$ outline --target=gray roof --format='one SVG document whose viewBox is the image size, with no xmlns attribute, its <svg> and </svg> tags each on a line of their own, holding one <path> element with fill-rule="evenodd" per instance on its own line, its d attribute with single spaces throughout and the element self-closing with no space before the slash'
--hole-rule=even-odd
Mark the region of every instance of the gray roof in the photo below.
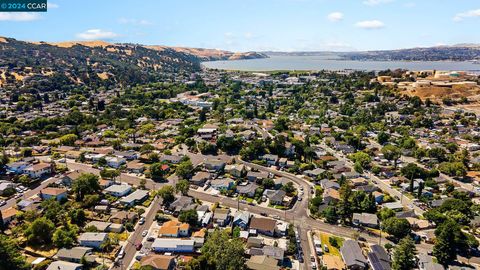
<svg viewBox="0 0 480 270">
<path fill-rule="evenodd" d="M 88 232 L 81 234 L 78 239 L 80 241 L 95 241 L 102 242 L 106 239 L 108 234 L 106 233 L 97 233 Z"/>
<path fill-rule="evenodd" d="M 149 191 L 145 190 L 141 190 L 137 189 L 137 190 L 125 197 L 121 199 L 120 198 L 120 202 L 129 204 L 132 203 L 140 201 L 144 199 L 149 196 Z"/>
<path fill-rule="evenodd" d="M 47 270 L 74 270 L 81 269 L 82 265 L 80 264 L 68 262 L 60 261 L 54 261 L 56 262 L 52 262 L 48 267 Z"/>
<path fill-rule="evenodd" d="M 372 251 L 367 254 L 368 259 L 373 270 L 390 270 L 391 268 L 390 264 L 391 262 L 389 255 L 387 253 L 384 248 L 378 245 L 373 245 L 371 246 L 371 250 Z"/>
<path fill-rule="evenodd" d="M 353 221 L 357 221 L 361 224 L 376 225 L 378 225 L 378 219 L 376 215 L 375 214 L 365 213 L 353 213 Z"/>
<path fill-rule="evenodd" d="M 358 242 L 351 240 L 345 240 L 340 250 L 340 251 L 343 258 L 347 267 L 356 266 L 360 266 L 364 268 L 366 267 L 368 262 L 367 261 L 363 254 Z"/>
<path fill-rule="evenodd" d="M 55 256 L 60 259 L 74 259 L 79 260 L 87 254 L 91 252 L 93 248 L 85 247 L 74 247 L 70 249 L 64 248 L 60 249 Z"/>
</svg>

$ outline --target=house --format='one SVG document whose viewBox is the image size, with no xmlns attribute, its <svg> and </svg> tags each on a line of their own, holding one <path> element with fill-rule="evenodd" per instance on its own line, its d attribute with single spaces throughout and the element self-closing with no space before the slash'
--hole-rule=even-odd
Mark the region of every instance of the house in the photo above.
<svg viewBox="0 0 480 270">
<path fill-rule="evenodd" d="M 269 178 L 269 174 L 266 172 L 257 172 L 249 171 L 247 174 L 247 179 L 250 181 L 259 182 L 259 183 L 264 179 L 265 179 Z"/>
<path fill-rule="evenodd" d="M 8 173 L 9 172 L 17 174 L 21 174 L 25 168 L 26 168 L 31 165 L 30 164 L 26 162 L 22 161 L 18 161 L 20 162 L 15 162 L 9 163 L 6 165 L 6 169 Z"/>
<path fill-rule="evenodd" d="M 372 270 L 390 270 L 391 268 L 391 261 L 390 257 L 383 247 L 375 244 L 370 247 L 372 251 L 367 254 L 367 258 Z"/>
<path fill-rule="evenodd" d="M 203 164 L 205 168 L 206 169 L 210 171 L 216 172 L 220 172 L 221 171 L 225 168 L 226 164 L 225 162 L 220 160 L 216 159 L 209 158 L 209 159 L 204 160 Z"/>
<path fill-rule="evenodd" d="M 277 270 L 281 269 L 278 265 L 278 261 L 275 259 L 265 255 L 255 255 L 250 258 L 250 259 L 246 261 L 246 264 L 249 269 L 256 270 Z"/>
<path fill-rule="evenodd" d="M 63 261 L 55 261 L 51 263 L 46 270 L 81 270 L 83 269 L 83 265 L 81 264 Z"/>
<path fill-rule="evenodd" d="M 224 178 L 220 179 L 215 179 L 210 182 L 211 187 L 217 190 L 229 190 L 234 186 L 235 182 L 235 181 L 229 178 Z"/>
<path fill-rule="evenodd" d="M 53 172 L 52 167 L 53 166 L 49 163 L 38 163 L 36 164 L 35 164 L 25 168 L 23 171 L 23 173 L 27 174 L 29 177 L 34 178 L 40 178 L 48 174 L 50 174 Z"/>
<path fill-rule="evenodd" d="M 75 170 L 76 171 L 72 171 L 65 174 L 62 179 L 62 183 L 67 186 L 71 186 L 71 184 L 79 178 L 82 174 L 82 172 Z"/>
<path fill-rule="evenodd" d="M 120 224 L 124 224 L 128 222 L 133 223 L 134 223 L 134 221 L 138 219 L 138 215 L 136 212 L 124 211 L 120 211 L 115 213 L 110 217 L 109 221 L 113 223 Z"/>
<path fill-rule="evenodd" d="M 125 158 L 113 157 L 106 157 L 105 159 L 107 163 L 108 166 L 114 168 L 118 168 L 127 163 Z"/>
<path fill-rule="evenodd" d="M 181 212 L 182 211 L 187 210 L 190 208 L 194 207 L 195 205 L 193 201 L 193 198 L 186 196 L 182 196 L 178 198 L 168 206 L 168 210 L 169 210 L 175 214 L 177 214 Z"/>
<path fill-rule="evenodd" d="M 132 189 L 132 188 L 130 185 L 126 184 L 115 184 L 105 189 L 104 192 L 115 197 L 122 197 L 130 193 Z"/>
<path fill-rule="evenodd" d="M 100 249 L 102 244 L 107 240 L 108 234 L 106 233 L 100 232 L 102 233 L 85 232 L 78 237 L 78 241 L 81 246 L 90 247 L 94 248 L 95 249 Z"/>
<path fill-rule="evenodd" d="M 165 161 L 173 164 L 177 164 L 181 162 L 182 158 L 181 156 L 175 155 L 163 155 L 160 159 L 160 161 Z"/>
<path fill-rule="evenodd" d="M 248 237 L 246 244 L 246 248 L 260 248 L 264 246 L 263 238 L 257 237 Z"/>
<path fill-rule="evenodd" d="M 444 270 L 445 268 L 440 264 L 433 262 L 433 258 L 427 254 L 421 253 L 419 254 L 418 255 L 418 268 L 421 270 Z"/>
<path fill-rule="evenodd" d="M 260 159 L 266 161 L 267 165 L 272 166 L 276 166 L 279 159 L 278 155 L 268 154 L 266 154 L 262 156 L 261 155 Z"/>
<path fill-rule="evenodd" d="M 96 228 L 97 231 L 104 232 L 112 232 L 119 233 L 123 231 L 123 225 L 121 224 L 107 222 L 99 221 L 92 221 L 85 225 L 87 226 L 84 227 L 92 227 Z"/>
<path fill-rule="evenodd" d="M 15 208 L 11 207 L 6 209 L 0 210 L 2 218 L 2 221 L 4 225 L 6 225 L 10 223 L 16 216 L 18 212 Z"/>
<path fill-rule="evenodd" d="M 364 226 L 372 228 L 377 228 L 378 226 L 378 219 L 376 215 L 375 214 L 365 213 L 353 213 L 352 223 L 357 226 Z"/>
<path fill-rule="evenodd" d="M 237 226 L 245 230 L 246 229 L 248 228 L 248 224 L 250 220 L 251 215 L 249 212 L 243 211 L 237 211 L 234 216 L 233 221 L 233 225 L 236 226 Z"/>
<path fill-rule="evenodd" d="M 257 233 L 263 234 L 265 235 L 272 236 L 275 234 L 276 220 L 268 218 L 258 217 L 253 217 L 251 220 L 250 225 L 250 229 L 253 229 L 257 231 Z"/>
<path fill-rule="evenodd" d="M 208 172 L 203 171 L 199 171 L 194 175 L 193 176 L 190 180 L 191 183 L 198 186 L 202 186 L 207 180 L 211 179 L 212 175 Z"/>
<path fill-rule="evenodd" d="M 282 248 L 278 247 L 271 246 L 265 245 L 267 246 L 263 246 L 262 250 L 263 254 L 268 256 L 274 258 L 279 261 L 283 261 L 285 252 Z"/>
<path fill-rule="evenodd" d="M 139 153 L 133 150 L 129 150 L 127 151 L 115 151 L 114 150 L 113 155 L 119 158 L 125 159 L 128 160 L 134 160 L 139 158 Z"/>
<path fill-rule="evenodd" d="M 126 166 L 127 171 L 131 172 L 132 173 L 143 173 L 145 169 L 145 164 L 140 162 L 136 160 L 134 160 L 127 163 Z"/>
<path fill-rule="evenodd" d="M 6 181 L 5 182 L 1 182 L 0 185 L 0 195 L 4 195 L 5 191 L 6 192 L 8 193 L 9 189 L 11 191 L 13 191 L 11 190 L 15 188 L 15 186 L 12 182 Z"/>
<path fill-rule="evenodd" d="M 353 240 L 345 240 L 342 247 L 340 248 L 340 252 L 343 259 L 348 270 L 349 269 L 367 269 L 368 263 L 368 262 L 364 256 L 358 242 L 357 242 Z"/>
<path fill-rule="evenodd" d="M 325 171 L 326 170 L 319 168 L 317 168 L 313 170 L 307 170 L 302 173 L 305 175 L 311 177 L 315 179 L 321 176 Z"/>
<path fill-rule="evenodd" d="M 236 186 L 236 190 L 238 194 L 251 198 L 254 197 L 257 189 L 260 186 L 254 183 L 248 183 L 246 184 L 240 184 Z"/>
<path fill-rule="evenodd" d="M 284 200 L 286 193 L 284 190 L 274 190 L 266 189 L 263 194 L 264 198 L 268 198 L 270 204 L 275 205 L 282 205 L 284 202 Z"/>
<path fill-rule="evenodd" d="M 66 200 L 67 198 L 67 190 L 64 188 L 59 188 L 47 187 L 41 190 L 39 195 L 43 200 L 47 200 L 51 198 L 53 198 L 58 201 Z"/>
<path fill-rule="evenodd" d="M 148 255 L 144 257 L 140 260 L 140 263 L 141 267 L 151 266 L 154 270 L 171 270 L 175 269 L 175 257 L 173 256 L 163 255 L 151 254 L 153 255 Z"/>
<path fill-rule="evenodd" d="M 322 195 L 324 204 L 328 204 L 333 201 L 337 201 L 341 198 L 340 197 L 339 191 L 333 188 L 330 188 L 325 190 L 324 191 Z"/>
<path fill-rule="evenodd" d="M 216 208 L 214 212 L 213 218 L 213 222 L 219 225 L 220 226 L 226 226 L 230 221 L 230 209 L 222 208 Z"/>
<path fill-rule="evenodd" d="M 176 221 L 170 221 L 166 222 L 159 228 L 158 233 L 159 237 L 171 237 L 175 238 L 180 237 L 186 237 L 189 235 L 189 231 L 190 227 L 189 224 Z"/>
<path fill-rule="evenodd" d="M 383 207 L 391 209 L 395 211 L 399 211 L 403 210 L 403 205 L 399 202 L 398 201 L 394 202 L 386 203 L 382 205 Z"/>
<path fill-rule="evenodd" d="M 93 248 L 85 247 L 74 247 L 70 249 L 64 248 L 63 248 L 58 251 L 54 257 L 59 260 L 76 263 L 81 263 L 83 257 L 84 258 L 89 259 L 93 259 L 94 262 L 94 259 L 92 255 L 91 257 L 92 249 Z"/>
<path fill-rule="evenodd" d="M 149 196 L 149 191 L 145 190 L 137 189 L 132 193 L 120 199 L 119 202 L 125 205 L 132 206 L 136 204 L 140 203 L 146 200 Z"/>
<path fill-rule="evenodd" d="M 158 252 L 169 252 L 186 253 L 190 253 L 194 251 L 194 240 L 189 239 L 171 238 L 156 238 L 152 244 L 151 247 L 153 251 Z"/>
<path fill-rule="evenodd" d="M 225 168 L 225 172 L 233 176 L 238 178 L 243 177 L 246 172 L 246 169 L 244 165 L 242 164 L 232 164 L 230 165 L 226 165 Z"/>
<path fill-rule="evenodd" d="M 201 138 L 205 140 L 210 140 L 214 138 L 216 136 L 217 128 L 201 128 L 197 130 L 197 135 Z"/>
<path fill-rule="evenodd" d="M 336 182 L 330 180 L 324 179 L 320 181 L 320 185 L 324 191 L 325 190 L 332 188 L 333 189 L 338 190 L 340 189 L 340 185 Z"/>
</svg>

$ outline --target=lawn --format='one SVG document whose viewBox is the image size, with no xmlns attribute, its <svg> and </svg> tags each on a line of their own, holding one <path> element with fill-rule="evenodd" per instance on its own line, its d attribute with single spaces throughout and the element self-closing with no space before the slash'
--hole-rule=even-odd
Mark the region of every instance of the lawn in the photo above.
<svg viewBox="0 0 480 270">
<path fill-rule="evenodd" d="M 339 249 L 338 249 L 334 247 L 330 244 L 329 237 L 333 237 L 337 239 L 338 246 L 341 247 L 343 244 L 344 239 L 339 237 L 334 236 L 329 234 L 324 233 L 320 233 L 320 238 L 322 245 L 322 250 L 325 243 L 328 246 L 329 250 L 328 254 L 336 256 L 340 256 L 340 254 Z"/>
</svg>

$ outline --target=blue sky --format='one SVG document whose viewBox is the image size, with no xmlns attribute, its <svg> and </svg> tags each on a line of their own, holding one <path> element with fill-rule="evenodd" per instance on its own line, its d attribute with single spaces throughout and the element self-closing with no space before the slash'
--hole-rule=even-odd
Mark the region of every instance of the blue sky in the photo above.
<svg viewBox="0 0 480 270">
<path fill-rule="evenodd" d="M 236 51 L 263 50 L 301 51 L 310 50 L 332 50 L 336 51 L 357 50 L 391 49 L 463 43 L 480 43 L 480 0 L 475 0 L 51 0 L 48 13 L 0 13 L 0 35 L 25 40 L 35 41 L 104 40 L 115 42 L 126 42 L 161 45 L 214 48 Z"/>
</svg>

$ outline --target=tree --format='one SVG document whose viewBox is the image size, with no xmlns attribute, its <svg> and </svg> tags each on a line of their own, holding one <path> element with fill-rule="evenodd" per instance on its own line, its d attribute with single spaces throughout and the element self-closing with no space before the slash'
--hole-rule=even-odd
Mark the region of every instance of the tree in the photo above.
<svg viewBox="0 0 480 270">
<path fill-rule="evenodd" d="M 20 252 L 14 240 L 0 233 L 0 254 L 1 262 L 0 269 L 7 269 L 24 270 L 31 269 L 29 265 L 26 263 L 25 259 Z"/>
<path fill-rule="evenodd" d="M 338 217 L 336 209 L 334 206 L 327 206 L 323 212 L 324 213 L 322 213 L 324 217 L 326 222 L 332 224 L 333 224 L 337 223 L 338 219 Z"/>
<path fill-rule="evenodd" d="M 179 221 L 182 222 L 187 223 L 192 226 L 196 226 L 198 221 L 198 215 L 196 211 L 197 210 L 192 209 L 191 210 L 181 211 L 179 215 Z"/>
<path fill-rule="evenodd" d="M 386 159 L 390 161 L 394 161 L 394 166 L 396 169 L 398 160 L 401 156 L 401 150 L 397 146 L 389 144 L 389 145 L 384 146 L 382 149 L 382 153 Z"/>
<path fill-rule="evenodd" d="M 216 230 L 209 235 L 204 245 L 201 249 L 202 255 L 206 261 L 206 262 L 210 267 L 202 269 L 228 270 L 245 269 L 244 249 L 242 241 L 238 239 L 230 239 L 229 235 L 224 231 Z"/>
<path fill-rule="evenodd" d="M 390 137 L 388 134 L 382 131 L 378 133 L 377 138 L 378 143 L 382 145 L 388 142 L 388 141 Z"/>
<path fill-rule="evenodd" d="M 163 179 L 165 173 L 163 169 L 162 171 L 162 165 L 164 164 L 158 163 L 153 163 L 150 167 L 150 173 L 151 177 L 154 181 L 158 181 Z"/>
<path fill-rule="evenodd" d="M 465 177 L 467 173 L 467 169 L 465 165 L 461 162 L 444 162 L 440 164 L 439 164 L 438 168 L 441 172 L 453 177 Z"/>
<path fill-rule="evenodd" d="M 282 186 L 282 190 L 284 190 L 287 194 L 291 194 L 296 190 L 294 185 L 292 181 L 288 182 L 284 185 Z"/>
<path fill-rule="evenodd" d="M 355 153 L 350 155 L 349 157 L 355 162 L 353 163 L 357 163 L 364 169 L 368 169 L 372 160 L 370 156 L 366 153 L 362 151 L 359 151 Z"/>
<path fill-rule="evenodd" d="M 75 242 L 76 242 L 77 230 L 71 225 L 67 225 L 57 228 L 53 234 L 52 240 L 55 245 L 59 248 L 64 248 L 64 247 L 68 248 L 72 247 Z"/>
<path fill-rule="evenodd" d="M 460 229 L 457 223 L 451 220 L 449 220 L 439 226 L 435 231 L 436 241 L 433 250 L 433 254 L 437 259 L 440 264 L 447 266 L 449 262 L 451 262 L 455 260 L 457 256 L 456 234 L 461 233 Z"/>
<path fill-rule="evenodd" d="M 395 212 L 392 209 L 388 208 L 383 208 L 379 211 L 378 211 L 377 215 L 380 220 L 383 221 L 395 216 Z"/>
<path fill-rule="evenodd" d="M 86 215 L 84 210 L 82 209 L 72 209 L 69 213 L 70 218 L 72 223 L 82 226 L 85 224 L 86 220 Z M 91 194 L 90 196 L 92 196 Z M 94 194 L 93 196 L 95 196 Z"/>
<path fill-rule="evenodd" d="M 77 201 L 82 201 L 85 196 L 89 194 L 93 194 L 101 190 L 99 183 L 98 176 L 95 175 L 90 173 L 83 173 L 83 174 L 79 176 L 77 180 L 73 182 L 72 187 L 72 189 L 76 196 Z"/>
<path fill-rule="evenodd" d="M 352 196 L 353 192 L 351 188 L 348 183 L 344 183 L 346 184 L 342 185 L 339 191 L 340 195 L 340 200 L 338 203 L 338 212 L 341 218 L 344 223 L 348 220 L 351 220 L 353 209 L 350 199 Z"/>
<path fill-rule="evenodd" d="M 25 234 L 29 243 L 37 245 L 37 244 L 41 245 L 50 243 L 52 239 L 52 235 L 54 231 L 55 227 L 53 222 L 44 217 L 40 217 L 33 221 L 30 225 L 25 232 Z"/>
<path fill-rule="evenodd" d="M 182 177 L 180 178 L 186 179 L 190 178 L 193 173 L 194 168 L 192 162 L 189 160 L 188 160 L 180 163 L 177 167 L 175 172 L 177 176 Z"/>
<path fill-rule="evenodd" d="M 183 179 L 179 181 L 176 184 L 175 188 L 176 192 L 180 192 L 183 195 L 187 195 L 188 193 L 190 184 L 189 184 L 188 180 Z"/>
<path fill-rule="evenodd" d="M 158 191 L 158 195 L 163 199 L 163 203 L 167 205 L 174 201 L 174 190 L 173 186 L 167 185 L 165 186 L 164 186 Z"/>
<path fill-rule="evenodd" d="M 60 144 L 63 145 L 68 145 L 73 146 L 75 141 L 78 139 L 77 135 L 73 134 L 67 134 L 59 138 Z"/>
<path fill-rule="evenodd" d="M 411 227 L 409 223 L 406 219 L 402 218 L 391 217 L 383 221 L 383 230 L 397 239 L 401 239 L 409 235 L 411 231 Z"/>
<path fill-rule="evenodd" d="M 410 237 L 404 237 L 394 249 L 392 267 L 393 270 L 405 270 L 414 269 L 416 265 L 416 257 L 415 259 L 416 252 L 416 248 L 414 243 Z"/>
</svg>

